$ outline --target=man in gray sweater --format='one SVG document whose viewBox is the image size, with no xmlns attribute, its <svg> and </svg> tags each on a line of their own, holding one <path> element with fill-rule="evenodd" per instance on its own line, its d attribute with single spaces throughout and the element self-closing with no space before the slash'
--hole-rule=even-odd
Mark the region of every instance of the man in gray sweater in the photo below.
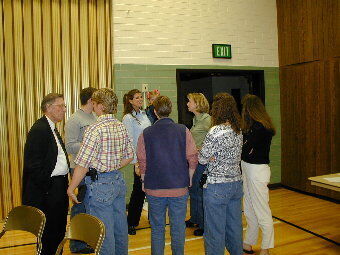
<svg viewBox="0 0 340 255">
<path fill-rule="evenodd" d="M 92 111 L 93 111 L 93 106 L 91 98 L 93 93 L 98 89 L 90 87 L 81 90 L 80 95 L 81 107 L 77 111 L 73 113 L 67 121 L 65 125 L 65 144 L 67 152 L 71 157 L 70 163 L 71 165 L 71 174 L 73 174 L 73 170 L 75 166 L 74 161 L 77 155 L 82 143 L 84 133 L 87 127 L 95 122 L 96 118 Z M 72 240 L 70 242 L 70 249 L 72 253 L 79 253 L 84 254 L 93 253 L 94 251 L 83 242 Z M 85 213 L 85 207 L 83 203 L 78 204 L 74 204 L 71 210 L 71 217 L 72 217 L 80 213 Z M 82 200 L 82 196 L 84 196 L 86 191 L 86 185 L 82 181 L 78 188 L 79 201 Z"/>
</svg>

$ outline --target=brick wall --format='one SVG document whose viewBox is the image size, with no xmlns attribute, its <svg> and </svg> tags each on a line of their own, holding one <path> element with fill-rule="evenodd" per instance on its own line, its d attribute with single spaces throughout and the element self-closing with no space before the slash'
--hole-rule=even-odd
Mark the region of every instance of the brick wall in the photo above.
<svg viewBox="0 0 340 255">
<path fill-rule="evenodd" d="M 276 19 L 276 0 L 270 0 L 150 0 L 140 0 L 136 1 L 126 0 L 113 1 L 114 51 L 114 63 L 154 64 L 209 65 L 254 66 L 263 66 L 267 67 L 278 66 L 277 26 Z M 211 48 L 212 43 L 227 43 L 232 45 L 233 58 L 230 60 L 212 59 Z"/>
</svg>

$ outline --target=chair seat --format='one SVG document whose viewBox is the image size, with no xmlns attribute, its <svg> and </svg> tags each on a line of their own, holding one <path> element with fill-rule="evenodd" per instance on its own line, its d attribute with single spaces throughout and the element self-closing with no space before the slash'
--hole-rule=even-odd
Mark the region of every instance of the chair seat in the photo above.
<svg viewBox="0 0 340 255">
<path fill-rule="evenodd" d="M 101 247 L 105 237 L 105 225 L 101 220 L 94 216 L 85 213 L 81 213 L 71 218 L 69 229 L 65 236 L 65 237 L 59 245 L 57 250 L 56 255 L 60 254 L 66 241 L 69 240 L 75 240 L 82 241 L 86 243 L 94 249 L 95 254 L 99 254 Z"/>
</svg>

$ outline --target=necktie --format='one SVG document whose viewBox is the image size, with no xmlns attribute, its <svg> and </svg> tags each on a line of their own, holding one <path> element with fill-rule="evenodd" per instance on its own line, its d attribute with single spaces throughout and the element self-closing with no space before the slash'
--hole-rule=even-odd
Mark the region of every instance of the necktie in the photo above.
<svg viewBox="0 0 340 255">
<path fill-rule="evenodd" d="M 57 129 L 56 127 L 54 130 L 61 146 L 65 154 L 68 166 L 69 167 L 70 167 L 70 163 L 68 158 L 68 154 L 67 154 L 65 146 L 63 142 L 60 134 Z"/>
</svg>

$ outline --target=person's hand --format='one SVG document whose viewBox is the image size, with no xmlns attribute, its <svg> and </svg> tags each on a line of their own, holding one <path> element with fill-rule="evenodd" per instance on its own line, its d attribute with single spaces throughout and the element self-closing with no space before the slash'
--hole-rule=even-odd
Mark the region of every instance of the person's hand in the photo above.
<svg viewBox="0 0 340 255">
<path fill-rule="evenodd" d="M 139 176 L 140 176 L 140 170 L 139 165 L 137 162 L 135 165 L 135 169 L 134 167 L 136 175 Z"/>
<path fill-rule="evenodd" d="M 74 190 L 71 190 L 69 187 L 67 190 L 68 197 L 69 196 L 73 203 L 78 204 L 82 203 L 78 201 L 77 197 L 74 192 Z"/>
</svg>

